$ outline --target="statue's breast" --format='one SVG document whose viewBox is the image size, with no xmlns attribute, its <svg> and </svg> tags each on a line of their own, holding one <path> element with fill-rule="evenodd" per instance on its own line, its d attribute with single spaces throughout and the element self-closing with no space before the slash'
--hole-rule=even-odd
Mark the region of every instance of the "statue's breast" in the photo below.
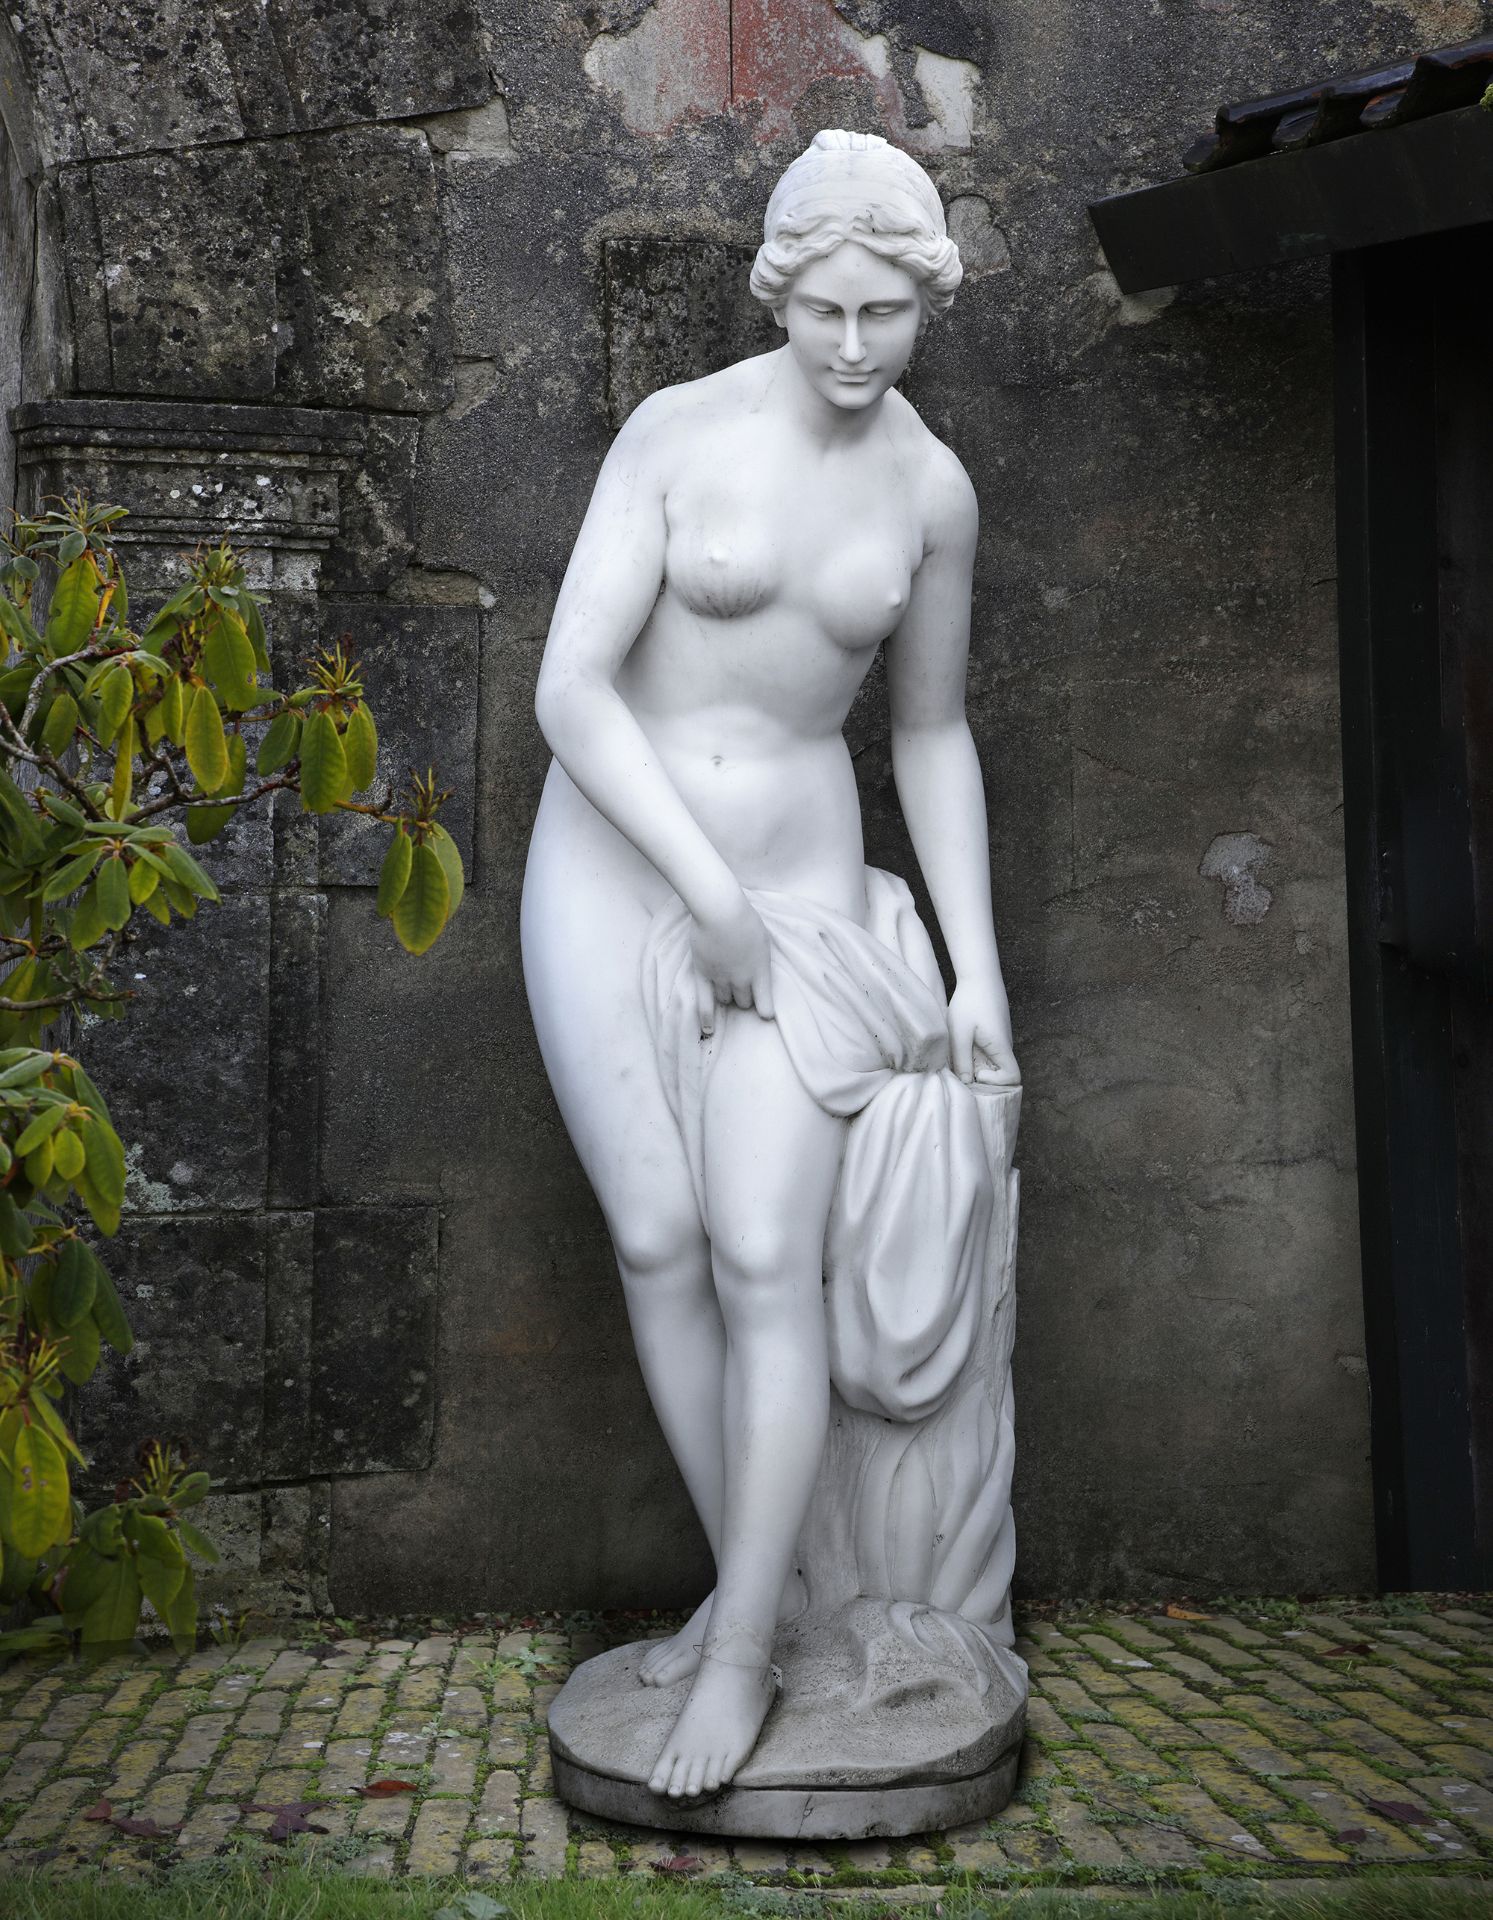
<svg viewBox="0 0 1493 1920">
<path fill-rule="evenodd" d="M 899 540 L 894 535 L 873 540 L 863 535 L 822 551 L 812 569 L 810 593 L 814 614 L 828 636 L 850 651 L 877 645 L 897 627 L 911 595 L 912 565 Z"/>
<path fill-rule="evenodd" d="M 671 531 L 666 552 L 667 584 L 695 613 L 721 619 L 740 617 L 758 610 L 771 598 L 779 582 L 782 563 L 769 536 L 747 525 L 721 514 Z"/>
</svg>

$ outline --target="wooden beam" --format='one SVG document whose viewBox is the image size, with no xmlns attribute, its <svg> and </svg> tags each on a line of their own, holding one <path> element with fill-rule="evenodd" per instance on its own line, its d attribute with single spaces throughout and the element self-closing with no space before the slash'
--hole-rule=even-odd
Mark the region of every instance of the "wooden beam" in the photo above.
<svg viewBox="0 0 1493 1920">
<path fill-rule="evenodd" d="M 1110 267 L 1125 294 L 1336 252 L 1354 250 L 1493 220 L 1493 114 L 1475 106 L 1398 126 L 1358 134 L 1297 152 L 1283 152 L 1094 202 L 1088 209 Z"/>
</svg>

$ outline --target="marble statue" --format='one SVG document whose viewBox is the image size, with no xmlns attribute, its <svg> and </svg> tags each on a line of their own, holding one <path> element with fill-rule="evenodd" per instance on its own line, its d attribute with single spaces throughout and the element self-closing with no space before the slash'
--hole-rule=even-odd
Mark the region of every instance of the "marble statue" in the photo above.
<svg viewBox="0 0 1493 1920">
<path fill-rule="evenodd" d="M 925 323 L 951 302 L 962 273 L 934 183 L 912 158 L 873 135 L 822 131 L 773 190 L 750 286 L 787 335 L 780 348 L 651 396 L 629 417 L 605 460 L 561 589 L 538 681 L 536 715 L 554 755 L 534 828 L 522 903 L 524 972 L 541 1049 L 568 1131 L 606 1215 L 647 1391 L 715 1556 L 716 1587 L 672 1639 L 613 1650 L 577 1669 L 549 1717 L 558 1786 L 571 1803 L 644 1824 L 807 1837 L 914 1831 L 988 1814 L 1010 1794 L 1025 1717 L 1026 1669 L 1010 1645 L 1011 1348 L 1019 1079 L 993 923 L 983 782 L 963 708 L 978 509 L 969 477 L 896 389 Z M 865 864 L 855 775 L 841 727 L 879 647 L 885 647 L 895 787 L 957 981 L 950 999 L 906 884 Z"/>
</svg>

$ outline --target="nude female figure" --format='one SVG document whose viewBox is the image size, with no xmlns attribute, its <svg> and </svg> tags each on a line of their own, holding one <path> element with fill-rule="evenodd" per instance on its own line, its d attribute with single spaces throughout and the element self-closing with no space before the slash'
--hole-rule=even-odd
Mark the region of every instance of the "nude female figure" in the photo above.
<svg viewBox="0 0 1493 1920">
<path fill-rule="evenodd" d="M 824 1446 L 829 1394 L 821 1284 L 825 1232 L 847 1123 L 825 1112 L 800 1085 L 775 1028 L 769 939 L 745 890 L 775 888 L 866 924 L 863 843 L 855 777 L 841 727 L 879 645 L 886 645 L 896 789 L 958 981 L 948 1009 L 952 1065 L 964 1080 L 1018 1082 L 992 918 L 983 784 L 963 705 L 978 508 L 964 469 L 895 390 L 928 313 L 948 304 L 960 271 L 933 185 L 916 163 L 872 136 L 824 133 L 778 184 L 752 283 L 788 336 L 782 348 L 652 396 L 629 417 L 604 463 L 558 599 L 538 685 L 537 717 L 554 755 L 534 831 L 523 898 L 523 965 L 542 1053 L 568 1129 L 609 1223 L 645 1384 L 716 1558 L 717 1586 L 682 1632 L 648 1658 L 645 1684 L 695 1677 L 649 1782 L 653 1791 L 684 1801 L 720 1789 L 749 1756 L 770 1703 L 773 1627 L 805 1602 L 792 1559 Z M 708 1238 L 678 1128 L 663 1093 L 638 977 L 649 922 L 676 894 L 689 911 L 702 1045 L 714 1050 L 702 1117 Z"/>
</svg>

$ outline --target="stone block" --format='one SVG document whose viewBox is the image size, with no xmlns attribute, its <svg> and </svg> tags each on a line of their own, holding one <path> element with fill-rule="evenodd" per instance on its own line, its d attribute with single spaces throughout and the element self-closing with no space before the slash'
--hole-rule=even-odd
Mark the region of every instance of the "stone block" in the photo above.
<svg viewBox="0 0 1493 1920">
<path fill-rule="evenodd" d="M 482 105 L 495 89 L 486 63 L 478 8 L 462 0 L 433 9 L 417 0 L 383 0 L 375 7 L 330 7 L 317 0 L 270 0 L 266 9 L 282 59 L 296 126 L 307 128 L 392 119 Z"/>
<path fill-rule="evenodd" d="M 365 414 L 366 427 L 362 455 L 342 490 L 338 537 L 323 567 L 323 586 L 334 591 L 381 592 L 389 588 L 410 559 L 415 543 L 415 470 L 419 438 L 419 421 L 391 414 Z"/>
<path fill-rule="evenodd" d="M 359 1473 L 418 1468 L 428 1464 L 435 1417 L 437 1217 L 431 1208 L 324 1208 L 316 1215 L 310 1414 L 311 1471 L 322 1473 Z"/>
<path fill-rule="evenodd" d="M 526 1144 L 516 1125 L 489 1169 L 486 1191 L 447 1206 L 441 1240 L 440 1433 L 462 1433 L 460 1454 L 437 1452 L 428 1471 L 395 1477 L 340 1479 L 334 1483 L 331 1591 L 340 1611 L 354 1594 L 368 1611 L 400 1612 L 417 1592 L 423 1608 L 517 1606 L 537 1586 L 561 1608 L 628 1604 L 626 1596 L 646 1589 L 663 1605 L 694 1603 L 710 1587 L 709 1555 L 645 1398 L 605 1231 L 576 1170 L 569 1195 L 533 1184 L 544 1143 Z M 472 1484 L 486 1477 L 506 1488 L 501 1530 L 473 1529 L 463 1521 Z M 552 1523 L 557 1510 L 569 1516 L 562 1529 Z"/>
<path fill-rule="evenodd" d="M 270 902 L 264 894 L 240 894 L 200 908 L 194 920 L 162 928 L 143 914 L 136 917 L 115 978 L 137 996 L 121 1020 L 91 1027 L 85 1050 L 87 1068 L 105 1096 L 130 1169 L 126 1205 L 140 1215 L 261 1207 L 265 1200 L 268 1154 L 265 1102 L 269 1059 Z M 315 977 L 301 984 L 314 997 Z"/>
<path fill-rule="evenodd" d="M 653 237 L 608 239 L 602 249 L 607 348 L 607 406 L 610 425 L 618 428 L 641 400 L 660 388 L 699 378 L 743 358 L 776 348 L 784 340 L 770 311 L 751 296 L 747 284 L 755 249 L 691 239 L 685 241 Z"/>
<path fill-rule="evenodd" d="M 118 392 L 232 399 L 272 398 L 281 336 L 277 285 L 305 255 L 304 212 L 295 154 L 281 144 L 253 142 L 103 162 L 91 169 L 102 259 L 106 264 L 111 386 Z"/>
<path fill-rule="evenodd" d="M 359 127 L 297 144 L 304 191 L 312 312 L 311 352 L 296 364 L 294 384 L 306 383 L 296 398 L 316 398 L 327 404 L 406 412 L 426 411 L 448 404 L 453 392 L 449 368 L 453 347 L 442 234 L 432 158 L 424 134 L 408 127 Z"/>
<path fill-rule="evenodd" d="M 128 1217 L 105 1256 L 136 1338 L 127 1358 L 105 1347 L 98 1370 L 78 1396 L 78 1438 L 93 1460 L 92 1483 L 103 1487 L 135 1473 L 137 1448 L 148 1435 L 187 1443 L 194 1465 L 228 1479 L 256 1478 L 260 1468 L 264 1334 L 265 1238 L 261 1222 L 225 1214 L 146 1218 Z"/>
<path fill-rule="evenodd" d="M 88 384 L 124 394 L 171 394 L 217 400 L 286 400 L 410 412 L 443 405 L 450 399 L 452 338 L 433 161 L 423 132 L 372 125 L 301 139 L 252 141 L 103 161 L 90 167 L 91 202 L 70 191 L 64 202 L 71 285 L 90 341 L 104 328 L 108 360 L 95 349 L 87 360 Z"/>
<path fill-rule="evenodd" d="M 471 881 L 479 687 L 479 615 L 476 608 L 390 605 L 331 599 L 324 609 L 325 645 L 344 638 L 361 664 L 365 689 L 380 726 L 378 792 L 391 787 L 397 799 L 408 787 L 411 776 L 434 766 L 440 785 L 452 792 L 439 817 L 458 846 Z M 376 885 L 390 829 L 364 817 L 341 815 L 322 820 L 320 871 L 322 885 Z M 397 966 L 406 958 L 386 928 L 367 915 L 369 944 L 382 966 Z"/>
<path fill-rule="evenodd" d="M 93 0 L 18 0 L 10 15 L 19 59 L 13 81 L 47 100 L 46 158 L 63 161 L 166 149 L 480 106 L 493 92 L 476 8 L 461 4 L 433 13 L 414 0 L 386 0 L 373 11 L 318 5 L 315 0 L 228 1 L 207 10 L 183 0 L 95 4 Z"/>
</svg>

